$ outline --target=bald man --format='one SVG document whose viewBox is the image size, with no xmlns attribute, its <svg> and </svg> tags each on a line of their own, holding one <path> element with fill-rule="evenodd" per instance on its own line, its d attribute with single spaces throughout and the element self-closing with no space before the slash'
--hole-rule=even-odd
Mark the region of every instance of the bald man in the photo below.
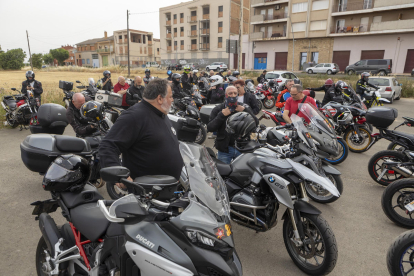
<svg viewBox="0 0 414 276">
<path fill-rule="evenodd" d="M 114 92 L 124 96 L 123 97 L 122 104 L 122 108 L 126 109 L 130 107 L 129 106 L 126 101 L 126 93 L 129 88 L 129 84 L 127 83 L 126 82 L 124 77 L 123 76 L 119 76 L 118 78 L 118 82 L 114 87 Z"/>
<path fill-rule="evenodd" d="M 141 101 L 142 99 L 143 92 L 145 87 L 142 84 L 142 78 L 139 76 L 138 75 L 135 79 L 133 84 L 129 89 L 126 94 L 126 103 L 130 106 L 132 106 L 137 103 Z"/>
<path fill-rule="evenodd" d="M 210 77 L 214 76 L 215 74 L 214 70 L 210 70 L 209 75 L 210 73 Z"/>
<path fill-rule="evenodd" d="M 72 101 L 71 101 L 67 110 L 66 116 L 69 123 L 72 127 L 75 132 L 77 137 L 83 137 L 88 136 L 95 132 L 96 130 L 92 124 L 91 126 L 86 119 L 82 118 L 80 113 L 80 109 L 84 103 L 91 100 L 88 96 L 85 98 L 83 94 L 79 93 L 74 93 L 72 97 Z"/>
</svg>

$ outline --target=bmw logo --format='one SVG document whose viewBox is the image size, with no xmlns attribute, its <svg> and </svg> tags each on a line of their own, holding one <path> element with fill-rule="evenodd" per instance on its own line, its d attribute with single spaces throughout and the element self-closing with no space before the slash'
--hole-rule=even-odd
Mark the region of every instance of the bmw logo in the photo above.
<svg viewBox="0 0 414 276">
<path fill-rule="evenodd" d="M 272 176 L 271 175 L 268 179 L 268 180 L 270 183 L 274 183 L 275 182 L 275 178 Z"/>
</svg>

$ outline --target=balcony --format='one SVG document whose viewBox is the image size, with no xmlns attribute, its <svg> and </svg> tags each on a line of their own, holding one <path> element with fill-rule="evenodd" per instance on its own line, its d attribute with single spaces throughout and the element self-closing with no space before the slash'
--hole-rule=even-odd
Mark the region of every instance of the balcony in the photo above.
<svg viewBox="0 0 414 276">
<path fill-rule="evenodd" d="M 403 8 L 408 7 L 406 8 L 412 7 L 414 6 L 414 2 L 411 0 L 391 0 L 393 1 L 387 0 L 376 0 L 374 4 L 374 8 L 378 8 L 394 6 L 399 6 L 403 5 L 405 7 L 400 7 L 398 8 Z"/>
<path fill-rule="evenodd" d="M 359 24 L 361 25 L 351 26 L 332 26 L 331 30 L 331 34 L 351 34 L 368 32 L 369 30 L 369 25 L 367 24 Z"/>
<path fill-rule="evenodd" d="M 335 4 L 334 3 L 332 12 L 334 13 L 338 12 L 357 11 L 371 9 L 373 8 L 373 1 L 360 1 L 362 2 L 349 3 L 341 4 Z"/>
<path fill-rule="evenodd" d="M 128 42 L 128 39 L 126 38 L 124 39 L 119 39 L 118 45 L 119 44 L 123 44 Z"/>
<path fill-rule="evenodd" d="M 172 36 L 171 33 L 167 33 L 166 37 L 167 39 L 171 39 Z"/>
<path fill-rule="evenodd" d="M 188 36 L 191 37 L 196 37 L 197 35 L 197 30 L 190 30 L 192 31 L 188 31 Z"/>
<path fill-rule="evenodd" d="M 197 44 L 190 44 L 192 45 L 188 45 L 188 50 L 191 51 L 197 51 Z"/>
<path fill-rule="evenodd" d="M 113 47 L 109 47 L 111 48 L 107 48 L 97 49 L 96 51 L 99 53 L 112 53 L 114 52 Z"/>
<path fill-rule="evenodd" d="M 203 14 L 203 18 L 201 19 L 205 20 L 209 20 L 210 18 L 210 14 Z"/>
<path fill-rule="evenodd" d="M 171 26 L 171 19 L 167 19 L 166 24 L 166 26 Z"/>
<path fill-rule="evenodd" d="M 172 51 L 172 46 L 167 46 L 167 53 L 171 53 Z"/>
<path fill-rule="evenodd" d="M 148 46 L 152 46 L 153 45 L 152 41 L 148 41 Z"/>
<path fill-rule="evenodd" d="M 285 39 L 287 38 L 286 33 L 282 31 L 283 32 L 275 32 L 271 34 L 263 32 L 254 32 L 250 34 L 250 40 L 253 41 L 264 41 L 268 40 L 269 41 L 274 40 Z"/>
<path fill-rule="evenodd" d="M 251 7 L 253 8 L 262 6 L 266 6 L 278 4 L 287 3 L 290 1 L 288 0 L 251 0 Z"/>
<path fill-rule="evenodd" d="M 386 33 L 391 33 L 410 32 L 414 31 L 414 19 L 407 20 L 387 21 L 375 23 L 363 25 L 352 26 L 338 27 L 334 26 L 331 28 L 331 32 L 330 36 L 345 36 L 362 35 L 366 35 Z"/>
<path fill-rule="evenodd" d="M 202 28 L 204 29 L 200 29 L 200 32 L 201 36 L 206 36 L 210 35 L 210 29 L 208 28 Z"/>
<path fill-rule="evenodd" d="M 200 50 L 201 50 L 205 51 L 210 49 L 210 44 L 208 43 L 200 43 Z"/>
<path fill-rule="evenodd" d="M 283 12 L 276 12 L 276 13 L 264 15 L 265 14 L 253 15 L 251 18 L 251 24 L 261 24 L 274 23 L 287 21 L 287 13 Z"/>
<path fill-rule="evenodd" d="M 414 19 L 408 19 L 410 20 L 405 20 L 389 21 L 374 23 L 371 24 L 371 30 L 372 32 L 377 31 L 389 31 L 389 30 L 393 31 L 397 30 L 414 29 Z"/>
<path fill-rule="evenodd" d="M 197 22 L 197 16 L 189 16 L 187 22 L 189 23 L 193 23 Z"/>
</svg>

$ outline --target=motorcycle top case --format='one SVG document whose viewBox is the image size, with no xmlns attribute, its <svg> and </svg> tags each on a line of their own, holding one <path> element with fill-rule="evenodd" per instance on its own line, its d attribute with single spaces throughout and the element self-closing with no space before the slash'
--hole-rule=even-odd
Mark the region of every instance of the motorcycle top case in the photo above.
<svg viewBox="0 0 414 276">
<path fill-rule="evenodd" d="M 75 154 L 89 159 L 92 155 L 92 151 L 88 142 L 83 139 L 70 136 L 46 134 L 33 134 L 26 137 L 24 141 L 20 145 L 22 161 L 29 170 L 40 173 L 46 173 L 50 165 L 58 156 L 68 154 Z"/>
<path fill-rule="evenodd" d="M 73 82 L 61 81 L 60 79 L 59 84 L 59 88 L 64 90 L 69 91 L 73 90 Z"/>
<path fill-rule="evenodd" d="M 195 142 L 197 136 L 201 127 L 201 124 L 196 120 L 192 118 L 184 118 L 169 114 L 168 113 L 168 117 L 172 125 L 176 132 L 177 138 L 179 141 L 188 142 Z"/>
<path fill-rule="evenodd" d="M 388 128 L 395 120 L 398 116 L 398 110 L 394 108 L 382 107 L 375 107 L 369 109 L 366 114 L 366 121 L 374 126 L 378 128 Z"/>
<path fill-rule="evenodd" d="M 120 107 L 122 106 L 122 102 L 123 96 L 116 93 L 102 90 L 98 90 L 95 96 L 95 101 L 98 102 L 102 103 L 106 103 L 110 106 Z"/>
<path fill-rule="evenodd" d="M 207 125 L 210 119 L 210 115 L 212 111 L 217 105 L 218 104 L 209 104 L 201 107 L 200 112 L 200 118 L 202 123 Z"/>
<path fill-rule="evenodd" d="M 32 134 L 46 133 L 53 134 L 63 134 L 64 130 L 68 123 L 66 116 L 66 110 L 63 106 L 56 104 L 51 103 L 47 103 L 40 106 L 37 114 L 37 118 L 39 123 L 38 125 L 30 125 L 30 130 Z"/>
</svg>

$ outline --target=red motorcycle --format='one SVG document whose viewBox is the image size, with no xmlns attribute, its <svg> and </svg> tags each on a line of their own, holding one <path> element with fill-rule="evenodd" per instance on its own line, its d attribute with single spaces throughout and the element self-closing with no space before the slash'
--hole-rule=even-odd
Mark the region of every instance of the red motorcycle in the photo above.
<svg viewBox="0 0 414 276">
<path fill-rule="evenodd" d="M 271 88 L 266 84 L 268 83 L 263 83 L 265 84 L 260 84 L 257 86 L 255 94 L 257 99 L 259 99 L 262 101 L 263 105 L 266 109 L 271 109 L 275 106 L 276 100 L 273 94 L 273 92 Z"/>
</svg>

